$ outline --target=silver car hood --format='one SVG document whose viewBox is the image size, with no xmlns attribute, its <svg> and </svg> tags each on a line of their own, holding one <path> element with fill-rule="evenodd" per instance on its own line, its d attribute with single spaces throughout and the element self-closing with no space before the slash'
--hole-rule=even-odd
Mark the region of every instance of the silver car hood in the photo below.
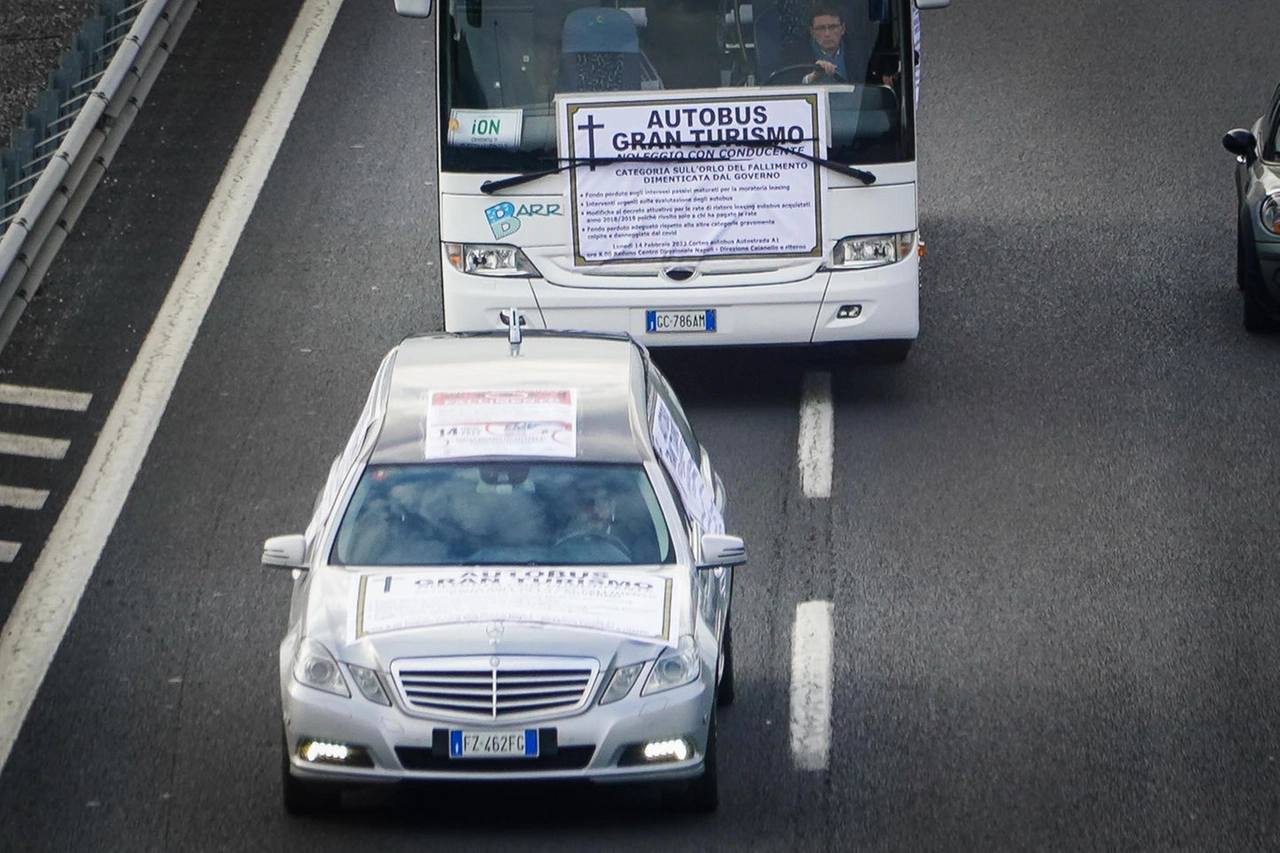
<svg viewBox="0 0 1280 853">
<path fill-rule="evenodd" d="M 652 658 L 662 648 L 675 645 L 683 634 L 693 634 L 694 616 L 688 566 L 654 567 L 486 567 L 342 569 L 322 568 L 313 574 L 307 596 L 304 634 L 324 644 L 341 660 L 386 671 L 394 661 L 412 658 L 484 655 L 522 655 L 594 658 L 601 666 L 622 665 Z"/>
</svg>

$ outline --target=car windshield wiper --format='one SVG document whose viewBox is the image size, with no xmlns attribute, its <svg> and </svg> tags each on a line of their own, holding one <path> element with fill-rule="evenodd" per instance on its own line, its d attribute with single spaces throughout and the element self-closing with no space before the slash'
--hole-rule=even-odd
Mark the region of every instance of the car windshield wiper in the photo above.
<svg viewBox="0 0 1280 853">
<path fill-rule="evenodd" d="M 484 194 L 491 194 L 580 166 L 592 167 L 614 165 L 621 163 L 694 163 L 723 162 L 741 159 L 732 157 L 713 157 L 707 158 L 641 156 L 637 157 L 568 158 L 559 161 L 555 166 L 502 179 L 486 181 L 481 184 L 480 189 Z M 868 186 L 876 181 L 876 176 L 870 172 L 825 158 L 795 150 L 775 140 L 732 140 L 695 143 L 700 147 L 715 146 L 719 147 L 738 146 L 762 148 L 784 152 L 856 179 Z"/>
</svg>

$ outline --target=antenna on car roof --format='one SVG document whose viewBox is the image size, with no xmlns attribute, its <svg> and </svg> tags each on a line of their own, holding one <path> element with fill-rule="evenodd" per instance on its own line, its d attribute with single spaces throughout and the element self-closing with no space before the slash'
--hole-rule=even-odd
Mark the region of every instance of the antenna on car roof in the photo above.
<svg viewBox="0 0 1280 853">
<path fill-rule="evenodd" d="M 512 307 L 508 314 L 508 338 L 510 346 L 510 353 L 512 357 L 518 357 L 520 354 L 520 347 L 522 340 L 521 326 L 523 321 L 523 317 L 517 308 Z"/>
</svg>

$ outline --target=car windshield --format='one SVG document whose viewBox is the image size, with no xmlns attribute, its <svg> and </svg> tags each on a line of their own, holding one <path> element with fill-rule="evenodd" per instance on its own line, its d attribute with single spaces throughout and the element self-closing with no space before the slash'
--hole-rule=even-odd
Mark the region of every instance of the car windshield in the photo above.
<svg viewBox="0 0 1280 853">
<path fill-rule="evenodd" d="M 557 156 L 554 98 L 567 93 L 617 92 L 619 101 L 643 101 L 650 96 L 684 90 L 716 90 L 728 98 L 768 96 L 773 86 L 815 85 L 829 91 L 831 136 L 825 157 L 848 165 L 907 161 L 914 157 L 913 56 L 909 0 L 850 0 L 817 6 L 798 0 L 632 0 L 624 4 L 594 4 L 580 0 L 447 0 L 439 16 L 441 161 L 444 172 L 520 172 L 546 168 Z M 806 80 L 825 45 L 831 49 L 837 73 Z"/>
<path fill-rule="evenodd" d="M 336 565 L 385 566 L 426 565 L 600 565 L 668 563 L 674 561 L 670 536 L 650 480 L 641 465 L 503 461 L 369 466 L 363 473 L 343 516 L 329 560 Z"/>
</svg>

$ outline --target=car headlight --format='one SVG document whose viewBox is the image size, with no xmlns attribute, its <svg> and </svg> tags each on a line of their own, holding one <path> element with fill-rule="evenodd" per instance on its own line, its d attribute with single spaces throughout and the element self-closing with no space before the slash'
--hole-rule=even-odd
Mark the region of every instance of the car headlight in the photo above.
<svg viewBox="0 0 1280 853">
<path fill-rule="evenodd" d="M 599 702 L 602 705 L 616 701 L 626 696 L 635 684 L 644 667 L 643 663 L 621 667 L 615 670 Z"/>
<path fill-rule="evenodd" d="M 341 696 L 347 697 L 351 695 L 335 659 L 324 646 L 314 640 L 304 639 L 299 645 L 295 656 L 293 668 L 293 677 L 301 684 Z"/>
<path fill-rule="evenodd" d="M 904 259 L 909 255 L 916 243 L 916 231 L 892 234 L 845 237 L 836 242 L 832 255 L 831 268 L 836 269 L 865 268 L 891 264 Z"/>
<path fill-rule="evenodd" d="M 525 276 L 540 277 L 538 270 L 518 247 L 507 245 L 495 244 L 444 243 L 445 253 L 451 265 L 462 272 L 476 275 L 502 277 L 507 276 Z"/>
<path fill-rule="evenodd" d="M 695 641 L 691 635 L 684 635 L 680 639 L 676 647 L 665 649 L 655 662 L 640 695 L 646 695 L 671 689 L 685 685 L 697 679 L 701 672 L 701 661 Z"/>
<path fill-rule="evenodd" d="M 1269 231 L 1276 234 L 1280 234 L 1280 196 L 1272 195 L 1266 198 L 1263 202 L 1260 209 L 1260 218 L 1263 226 Z"/>
<path fill-rule="evenodd" d="M 390 706 L 390 701 L 377 674 L 374 670 L 352 664 L 346 664 L 359 691 L 370 701 L 386 706 Z"/>
</svg>

